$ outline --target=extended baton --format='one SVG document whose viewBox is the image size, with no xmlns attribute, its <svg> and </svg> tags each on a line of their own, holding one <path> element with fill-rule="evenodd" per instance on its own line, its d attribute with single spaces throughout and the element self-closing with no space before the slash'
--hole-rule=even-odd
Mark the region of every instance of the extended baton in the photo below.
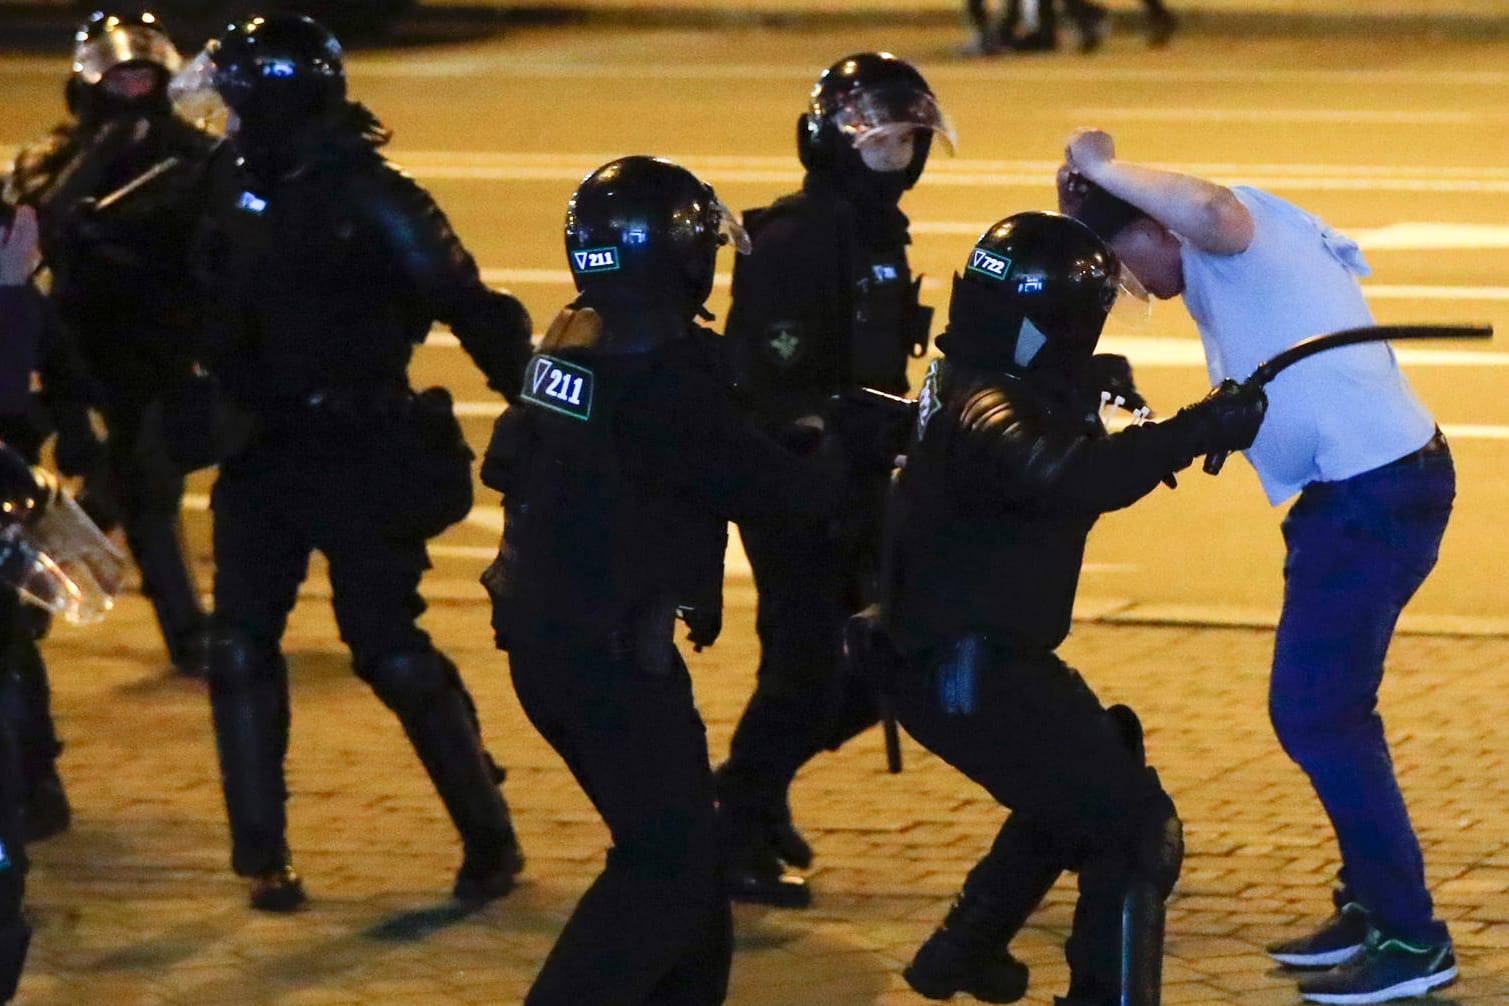
<svg viewBox="0 0 1509 1006">
<path fill-rule="evenodd" d="M 1489 339 L 1494 335 L 1492 324 L 1456 325 L 1413 324 L 1409 325 L 1383 325 L 1367 326 L 1314 336 L 1303 340 L 1259 365 L 1242 384 L 1246 386 L 1263 387 L 1289 366 L 1318 353 L 1335 348 L 1362 343 L 1412 339 Z M 1202 468 L 1207 474 L 1216 475 L 1222 470 L 1228 451 L 1217 451 L 1207 455 Z"/>
<path fill-rule="evenodd" d="M 95 212 L 106 210 L 116 203 L 127 198 L 140 189 L 150 184 L 158 178 L 176 168 L 182 163 L 182 159 L 176 156 L 168 156 L 109 194 L 99 198 L 94 205 Z"/>
</svg>

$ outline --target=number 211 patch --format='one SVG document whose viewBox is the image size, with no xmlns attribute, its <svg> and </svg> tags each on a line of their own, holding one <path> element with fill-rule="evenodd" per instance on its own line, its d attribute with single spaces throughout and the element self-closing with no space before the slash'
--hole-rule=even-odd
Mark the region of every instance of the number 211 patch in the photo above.
<svg viewBox="0 0 1509 1006">
<path fill-rule="evenodd" d="M 590 420 L 593 393 L 594 375 L 588 368 L 543 354 L 536 354 L 527 367 L 521 398 L 533 404 L 582 421 Z"/>
</svg>

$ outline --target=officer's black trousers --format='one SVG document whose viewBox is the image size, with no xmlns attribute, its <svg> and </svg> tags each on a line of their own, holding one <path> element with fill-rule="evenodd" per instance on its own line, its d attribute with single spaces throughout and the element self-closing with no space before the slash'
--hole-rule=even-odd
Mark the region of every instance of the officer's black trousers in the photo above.
<svg viewBox="0 0 1509 1006">
<path fill-rule="evenodd" d="M 143 437 L 144 403 L 121 395 L 106 408 L 107 462 L 111 493 L 122 508 L 120 515 L 128 546 L 140 572 L 143 592 L 151 601 L 171 659 L 180 660 L 193 635 L 203 629 L 205 616 L 184 557 L 179 515 L 186 482 L 169 459 L 160 432 Z"/>
<path fill-rule="evenodd" d="M 970 876 L 971 888 L 1017 872 L 1077 864 L 1080 894 L 1068 954 L 1074 992 L 1085 997 L 1114 996 L 1119 987 L 1121 902 L 1132 877 L 1146 873 L 1142 862 L 1175 810 L 1153 771 L 1144 767 L 1093 693 L 1075 671 L 1052 654 L 1019 657 L 995 651 L 969 688 L 940 689 L 940 674 L 935 666 L 918 666 L 895 676 L 897 718 L 914 738 L 989 791 L 1003 805 L 1032 822 L 1030 838 L 1009 818 L 1001 839 Z M 999 860 L 1030 851 L 1037 857 L 1031 867 Z M 1172 886 L 1172 877 L 1159 879 L 1162 886 Z"/>
<path fill-rule="evenodd" d="M 844 674 L 841 659 L 843 627 L 848 617 L 866 604 L 863 580 L 868 568 L 864 551 L 851 543 L 836 541 L 824 528 L 750 522 L 740 526 L 744 547 L 751 564 L 758 594 L 757 629 L 761 650 L 756 689 L 735 730 L 727 762 L 720 768 L 720 794 L 732 811 L 759 810 L 771 813 L 785 807 L 787 790 L 800 767 L 825 748 L 834 748 L 878 721 L 876 697 L 866 680 Z"/>
<path fill-rule="evenodd" d="M 223 466 L 213 492 L 215 632 L 250 650 L 244 657 L 211 665 L 211 695 L 232 832 L 233 867 L 240 874 L 259 874 L 278 868 L 285 862 L 282 763 L 287 744 L 288 685 L 279 645 L 313 550 L 319 549 L 328 561 L 333 607 L 340 634 L 360 671 L 390 654 L 432 652 L 429 637 L 414 623 L 425 607 L 417 589 L 428 562 L 423 540 L 389 538 L 378 534 L 362 500 L 363 483 L 336 460 L 263 449 L 250 451 Z"/>
<path fill-rule="evenodd" d="M 21 602 L 12 589 L 6 587 L 0 594 L 0 679 L 0 715 L 11 734 L 20 786 L 18 799 L 24 804 L 29 799 L 32 784 L 44 777 L 56 773 L 55 763 L 62 749 L 50 711 L 50 682 L 37 642 L 47 626 L 47 614 Z"/>
<path fill-rule="evenodd" d="M 30 934 L 23 910 L 23 897 L 28 865 L 21 826 L 22 770 L 15 741 L 7 724 L 0 722 L 0 1003 L 8 1002 L 15 993 L 24 963 Z M 13 682 L 0 681 L 0 691 L 9 688 Z"/>
<path fill-rule="evenodd" d="M 525 1000 L 527 1006 L 707 1006 L 724 1002 L 732 953 L 731 909 L 721 879 L 713 794 L 704 727 L 695 706 L 687 670 L 667 636 L 663 645 L 672 652 L 660 674 L 642 670 L 631 657 L 514 642 L 510 646 L 511 672 L 520 703 L 533 724 L 562 757 L 603 818 L 613 839 L 604 870 L 578 903 Z"/>
</svg>

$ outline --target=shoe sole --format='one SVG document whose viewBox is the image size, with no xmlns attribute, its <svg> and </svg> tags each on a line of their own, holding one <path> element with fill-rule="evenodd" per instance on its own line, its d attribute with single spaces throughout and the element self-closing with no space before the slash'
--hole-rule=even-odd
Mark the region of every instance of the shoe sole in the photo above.
<svg viewBox="0 0 1509 1006">
<path fill-rule="evenodd" d="M 1457 978 L 1457 967 L 1453 966 L 1444 971 L 1399 983 L 1384 989 L 1363 993 L 1308 993 L 1301 990 L 1300 995 L 1305 1001 L 1343 1006 L 1379 1003 L 1400 999 L 1423 996 L 1433 989 L 1449 984 Z"/>
<path fill-rule="evenodd" d="M 1279 963 L 1291 968 L 1329 968 L 1345 962 L 1362 949 L 1362 943 L 1331 951 L 1306 954 L 1267 952 L 1268 956 Z"/>
</svg>

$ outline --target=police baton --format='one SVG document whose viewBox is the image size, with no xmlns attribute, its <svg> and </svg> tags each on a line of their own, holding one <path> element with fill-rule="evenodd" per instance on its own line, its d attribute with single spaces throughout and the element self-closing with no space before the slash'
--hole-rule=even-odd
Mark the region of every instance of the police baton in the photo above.
<svg viewBox="0 0 1509 1006">
<path fill-rule="evenodd" d="M 176 156 L 169 156 L 155 164 L 136 177 L 120 187 L 95 201 L 93 209 L 96 213 L 107 209 L 176 168 L 182 163 L 182 159 Z"/>
<path fill-rule="evenodd" d="M 1492 324 L 1456 325 L 1415 324 L 1411 325 L 1379 325 L 1354 328 L 1307 338 L 1259 365 L 1241 385 L 1262 388 L 1290 366 L 1318 353 L 1339 347 L 1363 343 L 1412 339 L 1465 339 L 1480 340 L 1492 338 L 1494 331 Z M 1219 451 L 1207 455 L 1202 468 L 1209 475 L 1219 474 L 1229 452 Z"/>
</svg>

